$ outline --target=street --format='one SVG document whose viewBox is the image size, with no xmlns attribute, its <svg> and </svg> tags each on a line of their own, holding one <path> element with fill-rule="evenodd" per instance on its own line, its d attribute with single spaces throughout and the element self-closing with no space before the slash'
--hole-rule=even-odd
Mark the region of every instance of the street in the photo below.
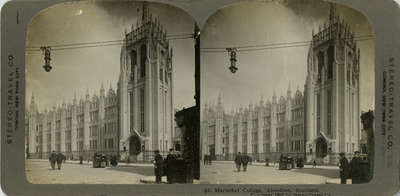
<svg viewBox="0 0 400 196">
<path fill-rule="evenodd" d="M 28 181 L 35 184 L 141 184 L 140 179 L 143 178 L 148 178 L 154 175 L 154 169 L 153 164 L 130 164 L 129 166 L 123 165 L 119 165 L 118 167 L 96 168 L 92 168 L 91 161 L 89 165 L 86 161 L 82 165 L 75 161 L 68 161 L 62 164 L 61 170 L 56 169 L 52 171 L 48 160 L 27 159 L 26 164 L 26 172 Z"/>
<path fill-rule="evenodd" d="M 305 168 L 288 170 L 278 170 L 277 165 L 267 167 L 260 163 L 259 164 L 253 163 L 253 165 L 248 165 L 246 172 L 237 172 L 233 162 L 218 162 L 214 161 L 211 165 L 201 165 L 201 174 L 200 183 L 203 184 L 325 184 L 329 180 L 335 179 L 339 178 L 339 171 L 338 167 L 326 166 L 317 166 L 317 168 L 312 168 L 312 166 L 306 165 Z"/>
<path fill-rule="evenodd" d="M 92 168 L 92 164 L 85 162 L 81 165 L 76 161 L 68 161 L 62 165 L 61 171 L 57 169 L 52 170 L 48 161 L 44 160 L 28 159 L 26 162 L 26 172 L 28 181 L 35 184 L 142 184 L 141 180 L 152 181 L 154 177 L 154 169 L 153 164 L 130 164 L 120 163 L 117 167 L 97 168 Z M 247 172 L 237 172 L 233 162 L 218 162 L 214 161 L 211 165 L 205 165 L 201 164 L 201 171 L 200 184 L 324 184 L 328 181 L 338 181 L 339 175 L 338 167 L 326 166 L 317 166 L 317 168 L 312 168 L 312 166 L 308 165 L 301 169 L 283 170 L 278 170 L 277 165 L 267 167 L 260 163 L 253 163 L 253 165 L 248 165 Z"/>
</svg>

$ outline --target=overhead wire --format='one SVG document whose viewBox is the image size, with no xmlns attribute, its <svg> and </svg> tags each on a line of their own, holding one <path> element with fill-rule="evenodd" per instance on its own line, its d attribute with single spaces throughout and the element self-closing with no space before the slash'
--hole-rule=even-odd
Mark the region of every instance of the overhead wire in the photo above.
<svg viewBox="0 0 400 196">
<path fill-rule="evenodd" d="M 238 52 L 242 52 L 255 51 L 277 49 L 288 48 L 309 46 L 312 41 L 295 41 L 293 42 L 287 42 L 277 43 L 263 44 L 249 45 L 229 47 L 209 47 L 201 48 L 201 51 L 205 53 L 219 53 L 226 52 L 226 48 L 236 48 Z M 106 41 L 87 42 L 77 43 L 63 44 L 53 45 L 49 45 L 52 51 L 57 50 L 82 49 L 80 48 L 91 48 L 109 46 L 113 46 L 122 45 L 124 42 L 124 40 L 110 40 Z M 193 34 L 188 33 L 186 34 L 175 34 L 166 36 L 168 40 L 173 40 L 186 39 L 193 38 Z M 375 39 L 373 35 L 362 35 L 353 37 L 354 41 L 363 41 Z M 27 52 L 34 52 L 36 51 L 41 52 L 40 47 L 31 47 L 27 46 Z M 352 39 L 350 38 L 341 38 L 344 39 Z"/>
<path fill-rule="evenodd" d="M 273 43 L 269 44 L 249 45 L 242 46 L 218 47 L 214 47 L 202 48 L 201 52 L 210 53 L 218 53 L 227 52 L 227 48 L 236 48 L 238 52 L 253 51 L 263 50 L 274 49 L 286 48 L 299 47 L 309 46 L 311 42 L 311 40 L 309 41 L 301 41 L 291 42 Z M 373 35 L 365 35 L 361 36 L 353 37 L 354 41 L 363 41 L 375 39 Z M 344 39 L 352 39 L 350 38 L 341 38 Z"/>
<path fill-rule="evenodd" d="M 96 47 L 109 46 L 122 45 L 124 42 L 124 40 L 108 40 L 110 41 L 105 41 L 87 42 L 75 43 L 63 44 L 47 45 L 50 46 L 52 51 L 57 50 L 80 49 L 78 48 L 91 48 Z M 166 36 L 166 40 L 176 40 L 193 38 L 193 34 L 186 33 L 188 34 L 176 34 L 168 35 Z M 27 51 L 30 52 L 37 51 L 41 51 L 40 46 L 27 46 Z"/>
</svg>

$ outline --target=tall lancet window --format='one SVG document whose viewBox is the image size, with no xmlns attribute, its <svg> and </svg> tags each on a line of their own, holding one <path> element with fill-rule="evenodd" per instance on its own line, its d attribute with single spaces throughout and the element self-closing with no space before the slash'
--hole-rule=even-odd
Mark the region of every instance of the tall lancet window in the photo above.
<svg viewBox="0 0 400 196">
<path fill-rule="evenodd" d="M 145 95 L 144 88 L 141 88 L 140 91 L 140 129 L 143 134 L 145 131 L 145 119 L 144 119 L 145 117 L 144 112 L 145 114 Z"/>
<path fill-rule="evenodd" d="M 328 70 L 327 77 L 328 79 L 332 79 L 333 75 L 333 71 L 334 55 L 334 48 L 333 46 L 329 46 L 328 51 L 328 68 L 327 72 Z"/>
<path fill-rule="evenodd" d="M 327 132 L 329 135 L 332 134 L 332 118 L 331 120 L 332 113 L 331 115 L 332 111 L 332 94 L 331 90 L 327 90 Z"/>
<path fill-rule="evenodd" d="M 315 96 L 317 96 L 317 108 L 316 106 L 317 112 L 316 110 L 317 116 L 316 115 L 317 119 L 317 135 L 320 132 L 321 124 L 320 120 L 321 118 L 320 119 L 321 115 L 321 109 L 320 104 L 321 106 L 320 101 L 321 103 L 320 99 L 320 95 L 319 93 Z"/>
<path fill-rule="evenodd" d="M 350 85 L 350 81 L 351 75 L 350 76 L 351 72 L 350 74 L 351 70 L 351 63 L 352 55 L 349 51 L 348 55 L 347 64 L 347 81 L 348 85 Z"/>
<path fill-rule="evenodd" d="M 324 56 L 323 52 L 319 52 L 318 55 L 318 82 L 321 82 L 322 76 L 322 71 L 324 64 Z"/>
<path fill-rule="evenodd" d="M 137 52 L 134 50 L 132 50 L 130 54 L 131 62 L 131 79 L 133 82 L 134 78 L 134 67 L 136 66 L 137 62 Z"/>
<path fill-rule="evenodd" d="M 134 117 L 133 119 L 134 114 L 133 109 L 134 109 L 133 104 L 134 106 L 133 93 L 134 92 L 129 92 L 129 100 L 130 104 L 129 102 L 130 114 L 130 130 L 131 132 L 134 128 L 133 123 L 134 125 Z"/>
<path fill-rule="evenodd" d="M 143 44 L 140 49 L 140 75 L 141 77 L 145 77 L 146 71 L 146 67 L 145 65 L 147 57 L 147 49 L 146 45 Z"/>
</svg>

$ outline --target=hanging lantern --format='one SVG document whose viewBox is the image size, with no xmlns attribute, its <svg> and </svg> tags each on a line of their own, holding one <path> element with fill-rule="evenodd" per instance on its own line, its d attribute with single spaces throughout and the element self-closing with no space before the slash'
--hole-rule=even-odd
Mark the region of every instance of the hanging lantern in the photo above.
<svg viewBox="0 0 400 196">
<path fill-rule="evenodd" d="M 44 68 L 46 72 L 50 72 L 52 68 L 50 64 L 51 59 L 50 57 L 51 53 L 50 50 L 52 49 L 48 46 L 44 46 L 40 47 L 40 48 L 44 54 L 46 56 L 44 57 L 45 63 L 43 67 Z"/>
<path fill-rule="evenodd" d="M 236 65 L 236 60 L 237 62 L 236 56 L 237 48 L 226 48 L 226 49 L 228 52 L 230 56 L 230 64 L 229 69 L 232 73 L 236 73 L 236 72 L 238 69 Z"/>
</svg>

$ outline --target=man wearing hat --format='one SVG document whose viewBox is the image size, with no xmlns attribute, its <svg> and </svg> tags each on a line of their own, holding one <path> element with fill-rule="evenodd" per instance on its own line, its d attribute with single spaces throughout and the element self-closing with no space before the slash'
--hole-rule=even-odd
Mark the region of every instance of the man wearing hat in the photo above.
<svg viewBox="0 0 400 196">
<path fill-rule="evenodd" d="M 345 158 L 345 153 L 342 152 L 338 155 L 340 155 L 339 167 L 340 171 L 341 184 L 346 184 L 346 181 L 348 177 L 349 167 L 349 163 L 346 157 Z"/>
<path fill-rule="evenodd" d="M 359 184 L 363 182 L 363 173 L 361 163 L 362 161 L 360 157 L 360 152 L 358 151 L 353 152 L 355 153 L 353 158 L 350 163 L 350 176 L 352 180 L 352 184 Z"/>
<path fill-rule="evenodd" d="M 154 153 L 155 153 L 154 164 L 156 180 L 156 183 L 161 183 L 161 181 L 163 173 L 163 159 L 161 155 L 160 154 L 159 150 L 155 150 Z"/>
<path fill-rule="evenodd" d="M 54 171 L 55 167 L 55 166 L 57 159 L 57 153 L 53 150 L 50 155 L 49 157 L 49 161 L 51 165 L 51 167 Z"/>
</svg>

